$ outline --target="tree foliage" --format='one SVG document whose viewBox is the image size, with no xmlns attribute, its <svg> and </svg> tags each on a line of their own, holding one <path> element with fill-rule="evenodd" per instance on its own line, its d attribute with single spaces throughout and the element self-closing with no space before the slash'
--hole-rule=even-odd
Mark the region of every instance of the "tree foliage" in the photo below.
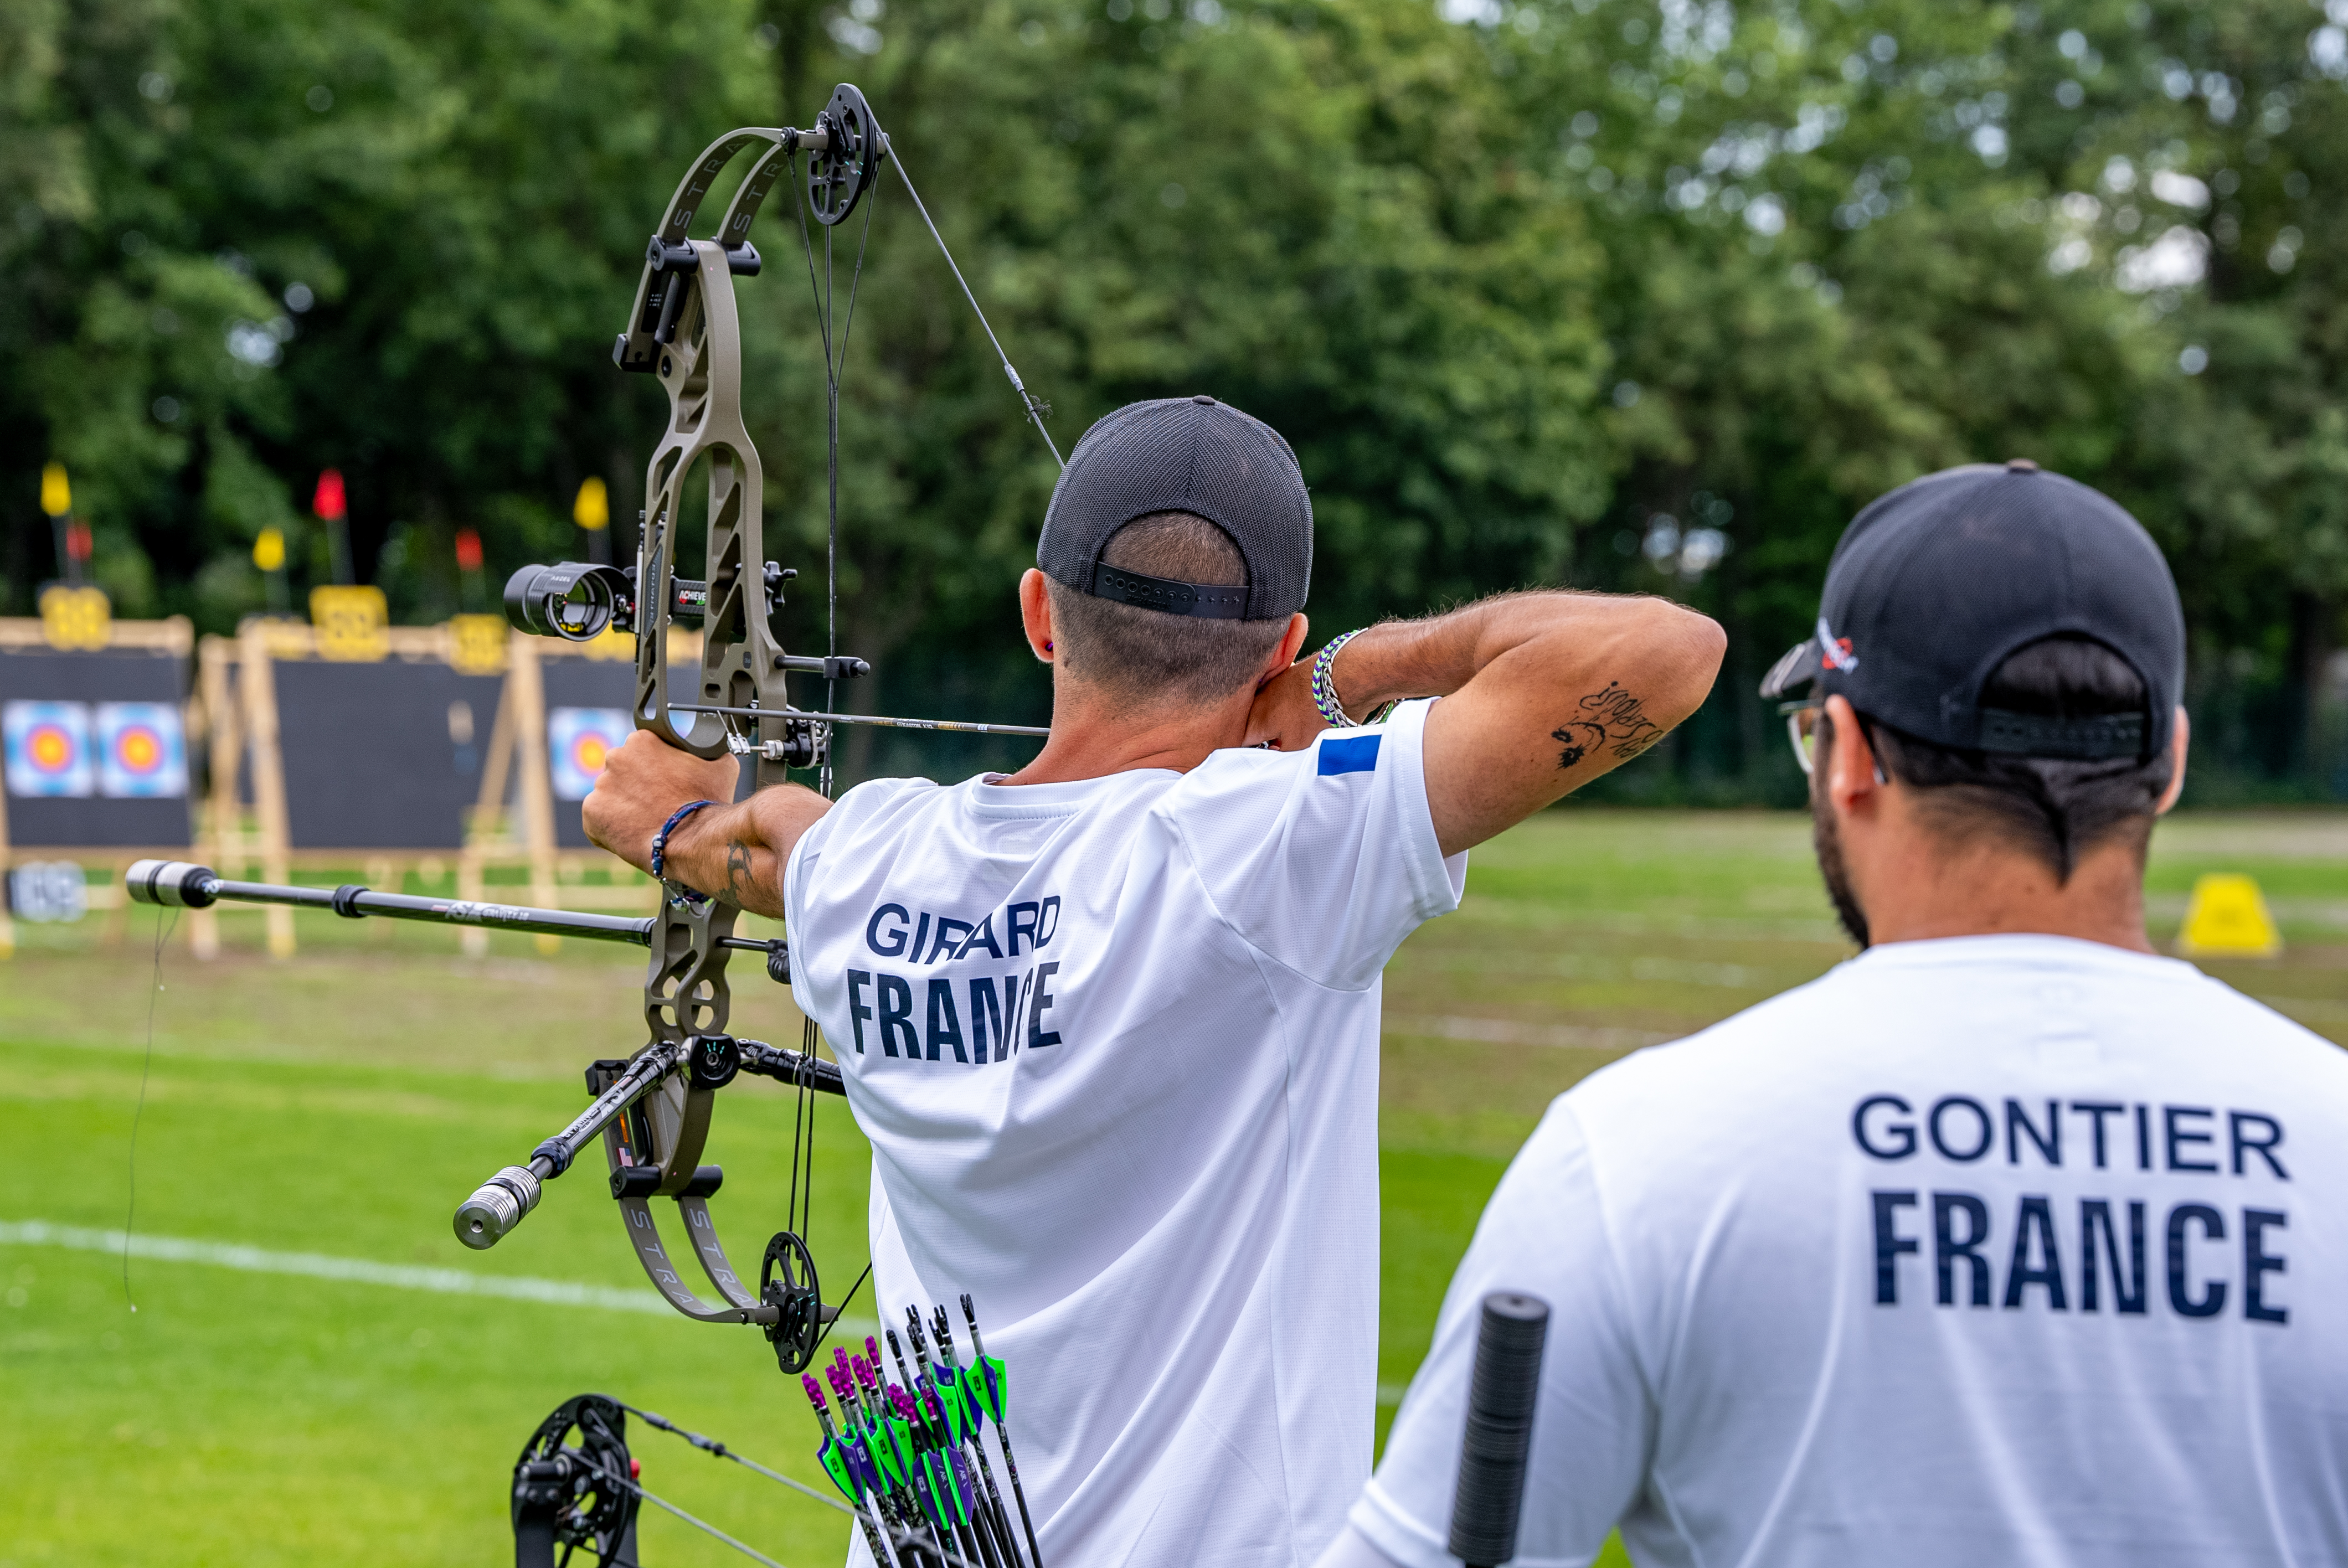
<svg viewBox="0 0 2348 1568">
<path fill-rule="evenodd" d="M 2024 455 L 2110 489 L 2154 528 L 2186 586 L 2199 703 L 2233 782 L 2332 794 L 2324 702 L 2348 576 L 2341 171 L 2348 167 L 2348 21 L 2298 0 L 1981 5 L 1963 0 L 690 0 L 653 12 L 604 0 L 0 0 L 0 602 L 19 612 L 57 564 L 36 491 L 41 462 L 64 460 L 123 613 L 186 612 L 220 630 L 263 603 L 252 539 L 283 528 L 299 587 L 332 569 L 304 497 L 324 466 L 348 477 L 357 575 L 384 584 L 402 618 L 436 619 L 484 591 L 456 570 L 454 531 L 480 530 L 491 569 L 577 551 L 568 503 L 582 477 L 606 477 L 622 526 L 633 515 L 659 397 L 607 360 L 653 219 L 693 153 L 731 125 L 807 122 L 837 79 L 857 80 L 1063 443 L 1124 400 L 1206 389 L 1271 420 L 1296 446 L 1316 496 L 1322 631 L 1511 585 L 1560 581 L 1688 597 L 1729 624 L 1731 672 L 1664 767 L 1634 770 L 1615 787 L 1735 799 L 1790 786 L 1752 681 L 1809 622 L 1825 559 L 1848 516 L 1881 489 L 1946 464 Z M 842 412 L 841 642 L 883 667 L 865 702 L 1035 712 L 1043 698 L 1006 610 L 1055 473 L 894 173 L 832 243 L 839 298 L 856 279 Z M 811 569 L 824 548 L 824 373 L 799 239 L 778 190 L 757 235 L 767 269 L 743 283 L 754 433 L 767 458 L 774 552 Z M 796 641 L 820 636 L 815 594 L 788 611 Z"/>
</svg>

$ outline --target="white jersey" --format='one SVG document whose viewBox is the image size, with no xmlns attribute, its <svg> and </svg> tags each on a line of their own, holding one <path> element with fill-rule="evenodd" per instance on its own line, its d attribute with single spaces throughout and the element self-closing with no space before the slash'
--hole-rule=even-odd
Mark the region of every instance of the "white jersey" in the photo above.
<svg viewBox="0 0 2348 1568">
<path fill-rule="evenodd" d="M 1642 1565 L 2194 1565 L 2348 1564 L 2348 1053 L 2179 962 L 2064 938 L 2003 936 L 1896 943 L 1681 1043 L 1640 1051 L 1560 1096 L 1502 1182 L 1446 1300 L 1437 1334 L 1351 1522 L 1397 1563 L 1437 1568 L 1445 1553 L 1479 1299 L 1496 1288 L 1528 1290 L 1552 1304 L 1517 1560 L 1527 1566 L 1590 1563 L 1616 1522 Z"/>
<path fill-rule="evenodd" d="M 1048 1563 L 1284 1565 L 1310 1562 L 1336 1532 L 1371 1464 L 1377 1333 L 1376 1096 L 1382 968 L 1416 924 L 1457 907 L 1466 862 L 1439 853 L 1424 790 L 1421 702 L 1378 728 L 1331 733 L 1300 753 L 1223 750 L 1187 774 L 1156 769 L 1039 786 L 882 780 L 849 791 L 798 844 L 784 877 L 797 1002 L 822 1025 L 874 1155 L 870 1227 L 877 1304 L 901 1332 L 907 1305 L 929 1307 L 973 1292 L 989 1351 L 1008 1362 L 1010 1431 Z"/>
</svg>

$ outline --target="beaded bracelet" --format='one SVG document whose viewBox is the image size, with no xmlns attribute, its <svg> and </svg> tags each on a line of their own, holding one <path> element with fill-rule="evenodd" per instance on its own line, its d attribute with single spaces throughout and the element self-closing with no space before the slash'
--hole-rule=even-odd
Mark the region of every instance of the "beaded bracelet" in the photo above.
<svg viewBox="0 0 2348 1568">
<path fill-rule="evenodd" d="M 698 810 L 717 804 L 713 800 L 704 799 L 687 803 L 671 815 L 653 840 L 650 859 L 650 871 L 655 879 L 664 879 L 665 853 L 669 837 L 676 827 L 688 816 Z"/>
<path fill-rule="evenodd" d="M 1344 712 L 1334 687 L 1332 673 L 1335 655 L 1365 629 L 1357 629 L 1338 636 L 1323 648 L 1314 659 L 1311 677 L 1311 693 L 1317 711 L 1332 728 L 1358 728 Z M 1399 705 L 1398 702 L 1389 702 L 1374 711 L 1363 723 L 1365 726 L 1383 722 Z"/>
</svg>

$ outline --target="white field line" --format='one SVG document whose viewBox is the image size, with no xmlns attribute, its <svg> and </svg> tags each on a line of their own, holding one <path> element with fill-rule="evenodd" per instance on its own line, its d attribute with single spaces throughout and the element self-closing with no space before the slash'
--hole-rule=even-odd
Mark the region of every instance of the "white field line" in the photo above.
<svg viewBox="0 0 2348 1568">
<path fill-rule="evenodd" d="M 1393 1036 L 1448 1039 L 1460 1040 L 1580 1049 L 1633 1050 L 1674 1040 L 1683 1035 L 1632 1029 L 1528 1022 L 1517 1020 L 1445 1016 L 1416 1016 L 1386 1014 L 1382 1020 L 1382 1033 Z"/>
<path fill-rule="evenodd" d="M 672 1310 L 658 1293 L 525 1276 L 470 1274 L 458 1269 L 395 1265 L 314 1254 L 279 1252 L 242 1245 L 61 1225 L 40 1221 L 0 1222 L 0 1245 L 45 1245 L 123 1256 L 146 1260 L 201 1264 L 246 1272 L 295 1276 L 425 1292 L 495 1297 L 665 1316 Z M 879 1331 L 879 1324 L 871 1319 L 842 1316 L 836 1331 L 858 1337 Z"/>
<path fill-rule="evenodd" d="M 45 1245 L 101 1253 L 151 1261 L 201 1264 L 254 1273 L 287 1275 L 427 1292 L 488 1296 L 661 1315 L 671 1310 L 656 1293 L 526 1276 L 475 1274 L 451 1268 L 404 1266 L 309 1253 L 279 1252 L 249 1245 L 25 1221 L 0 1223 L 0 1245 Z"/>
</svg>

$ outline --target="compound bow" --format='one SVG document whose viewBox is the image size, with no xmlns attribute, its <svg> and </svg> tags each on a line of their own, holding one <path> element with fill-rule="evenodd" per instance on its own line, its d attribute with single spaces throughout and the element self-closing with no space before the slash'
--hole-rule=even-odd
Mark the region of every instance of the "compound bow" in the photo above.
<svg viewBox="0 0 2348 1568">
<path fill-rule="evenodd" d="M 1039 737 L 1042 728 L 840 713 L 835 686 L 870 669 L 836 647 L 839 383 L 872 210 L 868 205 L 844 313 L 833 331 L 831 232 L 861 205 L 891 162 L 983 327 L 1026 415 L 1059 462 L 1041 403 L 1023 384 L 858 87 L 840 84 L 809 129 L 747 128 L 717 138 L 687 170 L 651 240 L 628 322 L 613 352 L 621 370 L 656 375 L 670 401 L 667 425 L 648 466 L 635 565 L 627 569 L 576 563 L 521 568 L 506 585 L 508 617 L 522 630 L 583 642 L 613 629 L 635 634 L 633 724 L 696 756 L 749 758 L 757 787 L 785 782 L 791 768 L 814 769 L 820 793 L 832 793 L 831 732 L 842 724 Z M 656 916 L 630 918 L 380 893 L 355 886 L 326 889 L 236 882 L 186 862 L 140 861 L 127 876 L 135 901 L 199 908 L 222 899 L 324 907 L 347 917 L 379 916 L 630 941 L 651 949 L 642 1009 L 649 1042 L 630 1058 L 597 1061 L 586 1073 L 592 1102 L 567 1127 L 487 1181 L 455 1214 L 457 1239 L 475 1250 L 491 1247 L 535 1208 L 544 1189 L 600 1133 L 615 1197 L 642 1266 L 671 1307 L 695 1320 L 759 1326 L 787 1374 L 810 1366 L 839 1307 L 826 1305 L 804 1231 L 812 1203 L 813 1092 L 844 1093 L 838 1067 L 819 1058 L 812 1019 L 796 1052 L 729 1035 L 726 961 L 735 949 L 764 951 L 770 977 L 789 983 L 788 946 L 735 937 L 736 907 L 667 879 Z M 742 418 L 742 346 L 733 280 L 762 270 L 749 231 L 774 184 L 790 175 L 827 363 L 827 650 L 820 657 L 786 654 L 770 622 L 795 572 L 766 559 L 761 463 Z M 702 1162 L 716 1091 L 744 1071 L 789 1083 L 798 1093 L 787 1225 L 768 1241 L 755 1293 L 731 1264 L 707 1205 L 724 1173 Z M 631 1561 L 634 1490 L 615 1479 L 623 1406 L 586 1396 L 551 1417 L 516 1471 L 517 1528 L 532 1473 L 547 1487 L 569 1436 L 584 1440 L 587 1512 L 565 1502 L 566 1544 L 589 1544 L 604 1559 Z M 676 576 L 675 559 L 689 474 L 706 458 L 706 567 L 698 581 Z M 699 1297 L 673 1266 L 649 1204 L 656 1196 L 675 1200 L 717 1301 Z M 696 702 L 679 701 L 670 686 L 669 630 L 696 620 L 704 634 Z M 716 180 L 744 152 L 755 153 L 711 240 L 689 232 Z M 792 705 L 786 682 L 794 674 L 822 679 L 827 697 L 819 710 Z M 820 276 L 808 217 L 823 231 Z"/>
</svg>

